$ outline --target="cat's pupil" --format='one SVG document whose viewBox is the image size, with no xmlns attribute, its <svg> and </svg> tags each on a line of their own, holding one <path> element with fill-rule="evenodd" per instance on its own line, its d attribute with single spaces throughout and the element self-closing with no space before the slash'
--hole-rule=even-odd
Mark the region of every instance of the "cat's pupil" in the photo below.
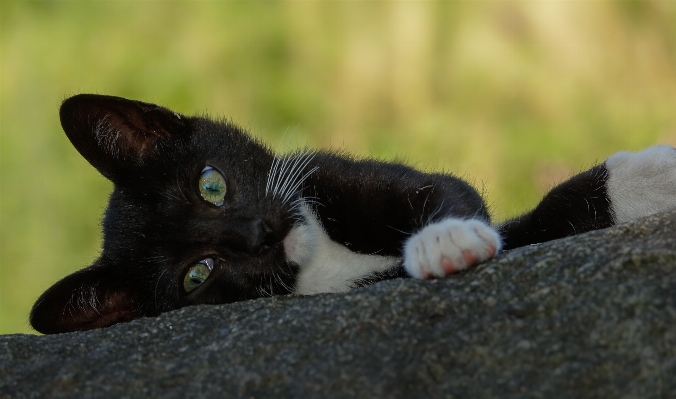
<svg viewBox="0 0 676 399">
<path fill-rule="evenodd" d="M 202 284 L 207 279 L 211 272 L 213 268 L 213 259 L 207 258 L 192 266 L 188 271 L 185 276 L 183 284 L 185 292 L 187 293 L 193 290 Z"/>
<path fill-rule="evenodd" d="M 199 182 L 199 191 L 203 199 L 217 206 L 223 205 L 226 192 L 226 185 L 224 176 L 219 172 L 210 166 L 206 166 L 202 171 Z"/>
<path fill-rule="evenodd" d="M 207 184 L 203 187 L 207 190 L 213 193 L 217 193 L 221 190 L 219 186 L 217 185 L 213 185 Z"/>
</svg>

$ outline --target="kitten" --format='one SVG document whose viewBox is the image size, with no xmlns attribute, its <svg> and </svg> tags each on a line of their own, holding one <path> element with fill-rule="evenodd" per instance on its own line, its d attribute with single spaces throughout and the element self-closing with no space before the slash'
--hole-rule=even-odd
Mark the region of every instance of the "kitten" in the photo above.
<svg viewBox="0 0 676 399">
<path fill-rule="evenodd" d="M 100 256 L 91 266 L 67 276 L 47 290 L 34 304 L 30 320 L 33 327 L 44 334 L 97 328 L 200 303 L 217 304 L 283 294 L 307 294 L 344 291 L 377 281 L 399 277 L 438 278 L 472 267 L 504 250 L 602 228 L 676 207 L 676 149 L 660 145 L 638 153 L 621 153 L 555 187 L 533 211 L 494 228 L 482 197 L 468 183 L 447 174 L 423 173 L 397 163 L 355 158 L 343 153 L 303 150 L 280 156 L 230 122 L 183 116 L 160 106 L 116 97 L 84 94 L 66 99 L 60 109 L 61 124 L 74 147 L 114 185 L 103 221 L 103 248 Z"/>
</svg>

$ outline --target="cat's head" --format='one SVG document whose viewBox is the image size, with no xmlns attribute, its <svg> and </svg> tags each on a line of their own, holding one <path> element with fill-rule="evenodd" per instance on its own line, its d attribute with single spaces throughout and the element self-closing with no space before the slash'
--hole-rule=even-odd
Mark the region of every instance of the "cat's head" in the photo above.
<svg viewBox="0 0 676 399">
<path fill-rule="evenodd" d="M 291 292 L 298 269 L 285 249 L 285 241 L 295 224 L 303 223 L 294 200 L 293 183 L 287 188 L 281 184 L 295 182 L 281 171 L 280 161 L 266 148 L 233 124 L 201 117 L 187 117 L 156 105 L 115 97 L 95 95 L 78 95 L 65 100 L 60 109 L 61 124 L 72 144 L 89 162 L 115 184 L 103 221 L 103 248 L 100 257 L 90 266 L 66 277 L 47 290 L 34 304 L 30 320 L 33 327 L 44 334 L 97 328 L 194 304 L 205 303 L 225 303 Z M 301 155 L 296 167 L 304 162 Z"/>
</svg>

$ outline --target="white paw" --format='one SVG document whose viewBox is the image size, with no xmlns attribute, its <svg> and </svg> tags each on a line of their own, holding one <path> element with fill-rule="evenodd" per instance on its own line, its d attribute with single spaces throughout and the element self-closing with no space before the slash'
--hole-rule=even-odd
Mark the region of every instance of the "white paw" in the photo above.
<svg viewBox="0 0 676 399">
<path fill-rule="evenodd" d="M 637 153 L 625 152 L 619 152 L 607 159 L 606 165 L 609 175 L 607 185 L 608 195 L 616 223 L 621 223 L 660 212 L 676 209 L 676 149 L 668 146 L 661 145 L 652 147 Z"/>
<path fill-rule="evenodd" d="M 497 231 L 482 221 L 478 220 L 447 219 L 427 226 L 410 238 L 404 246 L 404 266 L 409 275 L 416 278 L 427 278 L 442 277 L 468 268 L 492 257 L 501 249 L 501 240 Z"/>
</svg>

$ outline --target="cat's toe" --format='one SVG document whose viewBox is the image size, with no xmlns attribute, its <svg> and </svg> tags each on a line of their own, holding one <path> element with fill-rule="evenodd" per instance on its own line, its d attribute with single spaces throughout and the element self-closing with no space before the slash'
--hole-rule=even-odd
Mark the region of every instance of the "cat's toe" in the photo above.
<svg viewBox="0 0 676 399">
<path fill-rule="evenodd" d="M 443 277 L 471 267 L 494 256 L 501 249 L 501 241 L 498 232 L 483 221 L 475 220 L 447 219 L 427 226 L 408 240 L 404 248 L 404 266 L 409 275 L 416 278 L 426 278 Z"/>
</svg>

